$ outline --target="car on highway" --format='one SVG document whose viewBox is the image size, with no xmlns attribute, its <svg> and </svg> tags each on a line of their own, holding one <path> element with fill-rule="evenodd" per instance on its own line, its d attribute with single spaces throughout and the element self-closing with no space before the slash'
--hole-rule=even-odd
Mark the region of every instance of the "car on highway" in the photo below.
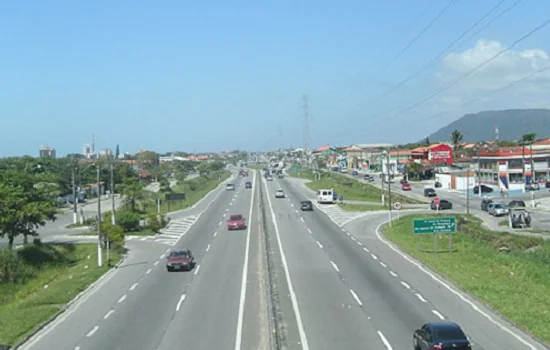
<svg viewBox="0 0 550 350">
<path fill-rule="evenodd" d="M 168 273 L 176 270 L 183 270 L 190 271 L 194 266 L 194 258 L 192 252 L 188 249 L 176 249 L 178 250 L 173 250 L 168 254 L 167 259 L 166 266 Z"/>
<path fill-rule="evenodd" d="M 425 188 L 424 191 L 424 196 L 427 197 L 436 197 L 437 195 L 435 189 L 431 188 Z"/>
<path fill-rule="evenodd" d="M 274 178 L 270 175 L 267 175 L 266 178 L 267 181 L 272 181 L 273 179 Z"/>
<path fill-rule="evenodd" d="M 357 170 L 353 170 L 351 174 L 353 176 L 357 176 L 358 175 L 358 171 Z"/>
<path fill-rule="evenodd" d="M 233 184 L 227 184 L 226 186 L 226 190 L 229 191 L 235 190 L 235 185 Z"/>
<path fill-rule="evenodd" d="M 245 183 L 245 188 L 250 189 L 248 188 L 252 188 L 252 182 L 248 181 Z"/>
<path fill-rule="evenodd" d="M 449 210 L 453 208 L 452 203 L 449 201 L 444 199 L 440 199 L 439 206 L 439 210 L 444 210 L 448 209 Z M 431 210 L 436 210 L 437 208 L 435 204 L 435 200 L 432 200 L 431 204 L 430 205 Z"/>
<path fill-rule="evenodd" d="M 516 207 L 521 208 L 525 208 L 526 206 L 525 202 L 522 200 L 513 200 L 509 202 L 508 205 L 509 208 Z"/>
<path fill-rule="evenodd" d="M 504 205 L 501 203 L 494 202 L 488 205 L 488 213 L 493 216 L 498 217 L 506 215 L 509 213 L 509 208 L 508 208 Z"/>
<path fill-rule="evenodd" d="M 280 189 L 276 191 L 275 194 L 275 198 L 285 198 L 285 194 L 284 194 L 283 190 Z"/>
<path fill-rule="evenodd" d="M 302 211 L 313 211 L 313 203 L 311 201 L 307 200 L 300 202 L 300 207 Z"/>
<path fill-rule="evenodd" d="M 246 224 L 245 219 L 241 214 L 231 214 L 227 222 L 227 229 L 230 230 L 243 230 L 247 228 Z"/>
<path fill-rule="evenodd" d="M 494 191 L 493 188 L 490 187 L 482 184 L 481 187 L 481 193 L 491 193 Z M 480 188 L 480 186 L 478 185 L 474 187 L 473 192 L 475 194 L 479 194 Z"/>
<path fill-rule="evenodd" d="M 414 331 L 413 336 L 413 348 L 416 350 L 443 350 L 447 349 L 460 350 L 469 350 L 473 347 L 468 338 L 459 325 L 453 322 L 432 322 L 424 325 L 419 329 Z"/>
<path fill-rule="evenodd" d="M 402 186 L 402 190 L 405 191 L 411 191 L 412 189 L 411 185 L 408 183 L 403 183 Z"/>
</svg>

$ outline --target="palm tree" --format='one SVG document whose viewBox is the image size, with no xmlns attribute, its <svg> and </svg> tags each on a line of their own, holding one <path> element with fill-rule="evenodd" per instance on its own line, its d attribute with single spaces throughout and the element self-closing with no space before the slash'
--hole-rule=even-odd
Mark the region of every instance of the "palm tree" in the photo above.
<svg viewBox="0 0 550 350">
<path fill-rule="evenodd" d="M 134 178 L 129 178 L 124 181 L 120 186 L 120 192 L 125 199 L 126 204 L 129 204 L 132 212 L 136 212 L 136 202 L 144 198 L 145 198 L 145 184 Z"/>
<path fill-rule="evenodd" d="M 536 140 L 536 133 L 528 133 L 521 136 L 520 144 L 522 147 L 522 154 L 523 172 L 524 184 L 526 184 L 525 173 L 525 146 L 529 145 L 530 151 L 530 160 L 532 177 L 534 174 L 533 160 L 532 151 L 532 145 Z"/>
<path fill-rule="evenodd" d="M 460 144 L 463 139 L 463 134 L 458 130 L 456 129 L 451 133 L 450 138 L 450 139 L 453 145 L 453 149 L 455 153 L 457 152 L 460 146 Z"/>
</svg>

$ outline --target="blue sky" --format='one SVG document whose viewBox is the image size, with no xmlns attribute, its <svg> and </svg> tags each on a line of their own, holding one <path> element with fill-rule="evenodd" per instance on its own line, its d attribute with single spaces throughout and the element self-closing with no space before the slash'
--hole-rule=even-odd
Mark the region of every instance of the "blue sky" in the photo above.
<svg viewBox="0 0 550 350">
<path fill-rule="evenodd" d="M 465 113 L 495 108 L 549 107 L 541 89 L 548 88 L 549 77 L 507 93 L 498 94 L 466 108 L 460 107 L 463 102 L 523 76 L 548 61 L 550 26 L 527 38 L 491 69 L 484 70 L 470 80 L 405 113 L 391 114 L 392 109 L 415 103 L 461 73 L 476 59 L 481 59 L 500 45 L 504 48 L 542 22 L 550 11 L 550 4 L 544 0 L 524 0 L 481 32 L 447 53 L 454 53 L 379 102 L 371 103 L 377 97 L 428 62 L 499 1 L 459 0 L 402 56 L 385 69 L 380 69 L 430 22 L 446 4 L 448 0 L 342 1 L 217 1 L 203 2 L 181 1 L 45 1 L 0 3 L 0 156 L 27 154 L 36 155 L 41 144 L 53 146 L 62 154 L 81 151 L 84 143 L 89 143 L 95 133 L 97 148 L 113 148 L 119 143 L 122 151 L 134 152 L 142 148 L 164 151 L 181 150 L 193 152 L 235 149 L 259 150 L 278 147 L 277 127 L 282 126 L 282 146 L 303 147 L 300 99 L 304 93 L 310 97 L 311 127 L 311 145 L 388 142 L 401 143 L 416 141 Z M 487 20 L 516 1 L 506 0 Z M 419 21 L 418 16 L 431 4 L 430 8 Z"/>
</svg>

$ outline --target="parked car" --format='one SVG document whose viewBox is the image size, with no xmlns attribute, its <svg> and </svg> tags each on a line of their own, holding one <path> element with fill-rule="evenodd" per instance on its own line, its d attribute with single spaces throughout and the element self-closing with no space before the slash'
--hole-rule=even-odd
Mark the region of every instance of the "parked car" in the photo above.
<svg viewBox="0 0 550 350">
<path fill-rule="evenodd" d="M 411 191 L 412 189 L 410 184 L 408 183 L 403 183 L 402 186 L 402 190 L 405 191 Z"/>
<path fill-rule="evenodd" d="M 471 350 L 471 344 L 467 336 L 458 324 L 451 322 L 434 322 L 425 324 L 419 329 L 414 331 L 413 336 L 413 348 L 416 350 L 441 350 L 445 349 L 462 350 Z"/>
<path fill-rule="evenodd" d="M 179 250 L 174 250 L 169 253 L 167 257 L 166 267 L 168 272 L 171 272 L 177 270 L 183 270 L 190 271 L 194 266 L 194 258 L 192 252 L 188 249 L 177 249 Z"/>
<path fill-rule="evenodd" d="M 509 213 L 509 209 L 502 204 L 494 202 L 488 205 L 488 213 L 496 217 L 507 215 Z"/>
<path fill-rule="evenodd" d="M 481 185 L 481 193 L 492 193 L 494 190 L 490 187 L 485 185 Z M 480 189 L 479 191 L 480 186 L 479 185 L 475 186 L 473 190 L 474 194 L 479 194 Z"/>
<path fill-rule="evenodd" d="M 440 199 L 439 206 L 439 210 L 449 210 L 453 208 L 452 203 L 449 201 L 444 199 Z M 433 199 L 430 205 L 431 210 L 436 210 L 437 208 Z"/>
<path fill-rule="evenodd" d="M 313 203 L 311 201 L 307 200 L 303 201 L 301 201 L 300 206 L 301 210 L 304 211 L 313 211 Z"/>
</svg>

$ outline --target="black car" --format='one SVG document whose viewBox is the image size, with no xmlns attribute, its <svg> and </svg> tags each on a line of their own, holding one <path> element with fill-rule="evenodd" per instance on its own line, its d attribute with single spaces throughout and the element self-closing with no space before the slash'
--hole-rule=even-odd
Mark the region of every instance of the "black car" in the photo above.
<svg viewBox="0 0 550 350">
<path fill-rule="evenodd" d="M 439 209 L 439 210 L 452 209 L 452 203 L 447 200 L 441 199 L 440 198 Z M 430 205 L 431 210 L 436 210 L 437 208 L 433 199 Z"/>
<path fill-rule="evenodd" d="M 252 183 L 249 181 L 248 180 L 245 184 L 245 188 L 250 189 L 248 188 L 252 188 Z"/>
<path fill-rule="evenodd" d="M 492 193 L 494 190 L 490 187 L 485 185 L 481 185 L 481 193 Z M 479 194 L 479 192 L 480 186 L 478 185 L 474 187 L 473 192 L 475 194 Z"/>
<path fill-rule="evenodd" d="M 304 211 L 313 211 L 313 203 L 311 201 L 307 200 L 306 201 L 302 201 L 300 204 L 301 206 L 301 210 Z"/>
<path fill-rule="evenodd" d="M 416 350 L 450 349 L 457 350 L 471 350 L 471 343 L 459 325 L 452 322 L 435 322 L 423 325 L 421 329 L 415 331 L 413 335 L 413 348 Z"/>
<path fill-rule="evenodd" d="M 432 188 L 425 188 L 424 191 L 424 196 L 427 197 L 436 197 L 437 195 L 436 191 Z"/>
<path fill-rule="evenodd" d="M 525 202 L 522 200 L 513 200 L 509 202 L 508 207 L 523 208 L 527 207 L 526 206 Z"/>
</svg>

